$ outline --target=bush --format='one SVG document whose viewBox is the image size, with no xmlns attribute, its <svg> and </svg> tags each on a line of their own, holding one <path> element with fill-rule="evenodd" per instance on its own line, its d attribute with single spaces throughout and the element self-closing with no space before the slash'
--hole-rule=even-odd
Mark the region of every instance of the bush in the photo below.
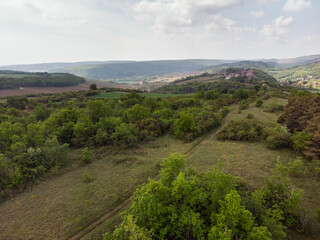
<svg viewBox="0 0 320 240">
<path fill-rule="evenodd" d="M 296 160 L 291 162 L 291 163 L 288 164 L 288 168 L 289 174 L 293 176 L 293 177 L 297 177 L 301 176 L 304 172 L 303 168 L 304 164 L 302 160 L 300 159 L 302 158 L 297 158 Z"/>
<path fill-rule="evenodd" d="M 268 127 L 264 128 L 262 132 L 266 142 L 267 147 L 272 150 L 284 148 L 289 148 L 293 145 L 292 144 L 291 134 L 290 134 L 288 129 L 284 126 L 277 126 L 275 127 Z"/>
<path fill-rule="evenodd" d="M 81 153 L 80 158 L 82 162 L 82 163 L 87 164 L 91 163 L 92 161 L 92 151 L 89 150 L 87 146 L 86 148 L 83 149 Z"/>
<path fill-rule="evenodd" d="M 293 146 L 294 150 L 295 150 L 301 153 L 305 151 L 306 145 L 306 141 L 308 141 L 312 138 L 307 134 L 302 132 L 294 132 L 293 137 L 292 135 Z"/>
<path fill-rule="evenodd" d="M 254 115 L 250 113 L 249 113 L 246 118 L 249 119 L 254 119 Z"/>
<path fill-rule="evenodd" d="M 185 160 L 182 156 L 175 154 L 164 160 L 161 168 L 159 181 L 151 180 L 137 189 L 132 199 L 132 203 L 124 215 L 122 224 L 118 226 L 112 235 L 106 234 L 104 239 L 183 239 L 223 239 L 227 240 L 234 239 L 243 239 L 254 240 L 261 239 L 268 240 L 275 239 L 282 240 L 286 238 L 285 228 L 289 228 L 303 230 L 303 225 L 299 224 L 299 220 L 302 216 L 300 205 L 302 198 L 302 191 L 298 189 L 289 189 L 290 183 L 282 167 L 278 167 L 272 176 L 266 180 L 266 185 L 261 189 L 254 190 L 250 187 L 241 189 L 241 185 L 230 175 L 224 173 L 221 169 L 221 165 L 215 166 L 212 172 L 197 174 L 194 169 L 187 168 Z"/>
<path fill-rule="evenodd" d="M 261 124 L 257 121 L 252 119 L 244 119 L 238 121 L 232 120 L 222 131 L 217 134 L 217 138 L 220 140 L 226 140 L 245 141 L 255 141 L 259 139 L 261 135 L 262 128 Z"/>
<path fill-rule="evenodd" d="M 89 90 L 97 90 L 97 85 L 94 83 L 89 86 Z"/>
<path fill-rule="evenodd" d="M 175 121 L 174 126 L 174 135 L 178 138 L 183 139 L 187 141 L 190 141 L 194 139 L 194 134 L 196 131 L 196 127 L 194 119 L 192 115 L 191 114 L 182 112 L 181 114 L 180 112 L 180 118 Z"/>
<path fill-rule="evenodd" d="M 84 171 L 82 178 L 82 180 L 84 183 L 88 183 L 92 181 L 93 179 L 90 175 L 87 169 L 87 167 Z"/>
<path fill-rule="evenodd" d="M 239 110 L 243 110 L 248 108 L 249 107 L 249 103 L 246 101 L 240 101 L 239 104 Z"/>
<path fill-rule="evenodd" d="M 276 112 L 280 112 L 284 110 L 284 106 L 280 104 L 273 103 L 269 105 L 263 110 L 266 112 L 274 113 Z"/>
<path fill-rule="evenodd" d="M 262 107 L 263 103 L 262 99 L 259 98 L 256 102 L 255 106 L 258 107 Z"/>
</svg>

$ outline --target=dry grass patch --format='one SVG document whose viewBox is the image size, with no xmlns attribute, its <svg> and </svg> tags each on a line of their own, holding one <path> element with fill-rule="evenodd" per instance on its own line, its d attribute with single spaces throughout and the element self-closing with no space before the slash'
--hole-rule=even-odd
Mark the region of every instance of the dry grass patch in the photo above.
<svg viewBox="0 0 320 240">
<path fill-rule="evenodd" d="M 7 201 L 0 206 L 0 230 L 1 234 L 0 239 L 65 239 L 84 227 L 105 213 L 111 210 L 131 196 L 137 185 L 147 181 L 148 177 L 153 177 L 157 175 L 160 163 L 162 159 L 168 157 L 171 153 L 178 152 L 186 152 L 193 144 L 186 144 L 167 135 L 158 139 L 154 142 L 145 145 L 133 150 L 124 150 L 113 154 L 103 153 L 103 149 L 99 149 L 100 153 L 94 155 L 100 159 L 87 166 L 71 168 L 59 177 L 54 177 L 40 182 L 25 192 Z M 82 181 L 83 173 L 86 168 L 93 181 L 86 183 Z M 111 227 L 107 224 L 106 230 Z"/>
</svg>

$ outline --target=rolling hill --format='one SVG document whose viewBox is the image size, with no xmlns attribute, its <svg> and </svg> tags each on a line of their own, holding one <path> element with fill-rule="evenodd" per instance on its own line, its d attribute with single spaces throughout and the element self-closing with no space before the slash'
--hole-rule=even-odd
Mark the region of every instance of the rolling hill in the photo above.
<svg viewBox="0 0 320 240">
<path fill-rule="evenodd" d="M 277 72 L 274 76 L 277 80 L 283 83 L 288 83 L 303 87 L 305 87 L 320 88 L 320 61 L 308 64 L 294 67 Z"/>
<path fill-rule="evenodd" d="M 2 70 L 0 73 L 0 89 L 13 89 L 21 87 L 59 87 L 74 86 L 86 82 L 84 78 L 80 77 L 67 73 L 54 73 L 38 72 L 32 73 L 28 72 L 12 71 Z"/>
<path fill-rule="evenodd" d="M 59 71 L 71 73 L 77 75 L 88 78 L 95 79 L 103 80 L 134 81 L 141 81 L 147 79 L 152 79 L 153 76 L 156 76 L 170 74 L 176 74 L 196 71 L 203 70 L 207 67 L 224 62 L 224 60 L 164 60 L 162 61 L 147 61 L 135 62 L 115 63 L 99 64 L 79 66 L 75 66 L 58 69 Z"/>
</svg>

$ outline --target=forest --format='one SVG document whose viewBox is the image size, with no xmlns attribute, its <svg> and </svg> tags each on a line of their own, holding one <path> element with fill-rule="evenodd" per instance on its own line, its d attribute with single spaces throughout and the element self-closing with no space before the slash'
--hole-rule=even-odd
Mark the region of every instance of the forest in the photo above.
<svg viewBox="0 0 320 240">
<path fill-rule="evenodd" d="M 86 82 L 84 78 L 80 77 L 67 73 L 57 73 L 35 72 L 30 73 L 28 72 L 12 71 L 4 70 L 0 70 L 0 89 L 13 89 L 21 87 L 60 87 L 73 86 L 81 84 Z"/>
</svg>

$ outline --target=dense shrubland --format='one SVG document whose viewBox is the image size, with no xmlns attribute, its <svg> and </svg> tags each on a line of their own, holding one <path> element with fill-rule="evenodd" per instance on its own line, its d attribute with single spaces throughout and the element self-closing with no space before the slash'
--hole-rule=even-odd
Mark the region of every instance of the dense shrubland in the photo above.
<svg viewBox="0 0 320 240">
<path fill-rule="evenodd" d="M 150 141 L 163 134 L 169 133 L 176 137 L 185 141 L 191 141 L 219 126 L 228 110 L 225 106 L 235 101 L 232 95 L 218 95 L 213 99 L 206 99 L 190 97 L 153 98 L 145 97 L 135 92 L 127 93 L 116 99 L 92 100 L 87 96 L 88 92 L 57 94 L 49 96 L 40 96 L 35 98 L 19 97 L 9 97 L 0 107 L 0 162 L 1 166 L 0 179 L 0 189 L 3 196 L 8 189 L 17 187 L 40 176 L 54 168 L 59 168 L 67 164 L 65 160 L 68 147 L 79 148 L 107 146 L 121 148 L 131 148 L 136 146 L 140 143 Z M 83 163 L 91 163 L 91 159 L 87 157 L 81 157 Z M 64 153 L 52 155 L 52 151 Z"/>
<path fill-rule="evenodd" d="M 85 83 L 85 79 L 71 74 L 65 73 L 41 73 L 43 72 L 35 73 L 22 72 L 12 71 L 0 71 L 0 89 L 13 89 L 21 87 L 57 87 L 74 86 L 83 83 Z"/>
<path fill-rule="evenodd" d="M 291 189 L 286 170 L 282 165 L 278 165 L 273 174 L 266 179 L 266 183 L 261 189 L 256 189 L 243 181 L 223 172 L 220 165 L 214 167 L 212 171 L 201 174 L 196 174 L 194 169 L 187 167 L 184 158 L 179 155 L 173 155 L 162 162 L 159 181 L 151 180 L 137 189 L 132 200 L 132 204 L 123 216 L 123 221 L 112 234 L 106 234 L 104 239 L 229 239 L 286 239 L 286 230 L 291 229 L 306 232 L 310 229 L 311 221 L 305 223 L 301 221 L 304 211 L 300 206 L 303 192 L 299 189 Z"/>
</svg>

